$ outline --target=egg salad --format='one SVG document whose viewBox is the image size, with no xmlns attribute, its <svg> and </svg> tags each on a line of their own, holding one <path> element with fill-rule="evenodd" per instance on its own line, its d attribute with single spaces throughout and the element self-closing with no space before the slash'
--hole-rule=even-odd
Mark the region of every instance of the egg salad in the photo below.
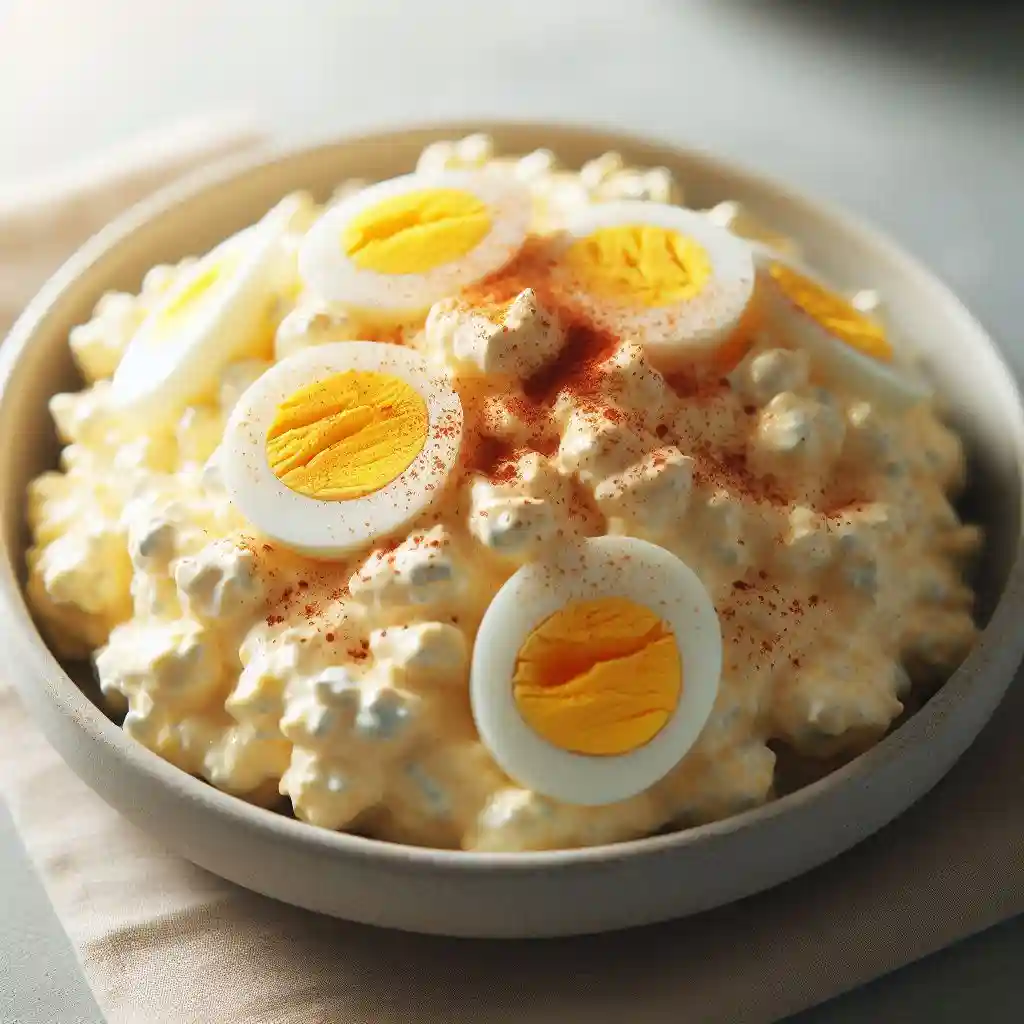
<svg viewBox="0 0 1024 1024">
<path fill-rule="evenodd" d="M 42 630 L 61 657 L 90 658 L 108 711 L 134 740 L 227 793 L 315 825 L 399 843 L 478 851 L 526 851 L 618 842 L 728 817 L 786 792 L 788 762 L 831 768 L 875 743 L 954 669 L 974 642 L 973 594 L 965 575 L 982 537 L 952 506 L 965 481 L 964 451 L 877 294 L 830 282 L 789 239 L 734 202 L 694 210 L 665 168 L 630 168 L 612 152 L 570 171 L 548 151 L 497 157 L 486 135 L 430 145 L 409 175 L 373 184 L 345 182 L 325 204 L 297 192 L 207 254 L 149 271 L 137 294 L 109 293 L 68 339 L 85 387 L 51 399 L 61 465 L 30 483 L 27 593 Z"/>
</svg>

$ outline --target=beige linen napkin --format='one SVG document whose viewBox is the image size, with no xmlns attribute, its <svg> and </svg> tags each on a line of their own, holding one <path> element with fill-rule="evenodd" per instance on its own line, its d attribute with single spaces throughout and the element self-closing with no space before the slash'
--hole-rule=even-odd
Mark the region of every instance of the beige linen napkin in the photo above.
<svg viewBox="0 0 1024 1024">
<path fill-rule="evenodd" d="M 238 889 L 168 853 L 117 815 L 76 778 L 35 730 L 8 686 L 0 686 L 0 782 L 22 838 L 74 946 L 97 1001 L 111 1024 L 457 1024 L 465 1022 L 556 1024 L 718 1024 L 769 1021 L 810 1006 L 1024 910 L 1024 749 L 1017 724 L 1024 719 L 1024 684 L 1018 681 L 987 730 L 945 781 L 900 820 L 833 863 L 771 892 L 686 921 L 613 935 L 569 940 L 504 943 L 438 939 L 391 933 L 320 917 Z M 33 200 L 0 191 L 0 330 L 65 253 L 120 207 L 191 165 L 256 143 L 256 135 L 231 125 L 198 124 L 134 146 L 85 171 L 34 189 Z"/>
</svg>

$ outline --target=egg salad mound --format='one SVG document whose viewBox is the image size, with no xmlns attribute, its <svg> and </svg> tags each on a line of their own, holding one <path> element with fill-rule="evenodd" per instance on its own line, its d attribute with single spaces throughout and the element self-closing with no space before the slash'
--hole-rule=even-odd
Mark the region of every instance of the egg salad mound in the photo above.
<svg viewBox="0 0 1024 1024">
<path fill-rule="evenodd" d="M 964 576 L 983 539 L 952 507 L 966 477 L 963 449 L 875 292 L 842 289 L 806 261 L 798 246 L 733 202 L 695 211 L 667 170 L 626 167 L 614 152 L 569 171 L 546 150 L 505 158 L 481 135 L 428 146 L 412 173 L 379 184 L 346 183 L 323 205 L 297 192 L 207 254 L 150 270 L 137 294 L 108 293 L 68 340 L 86 385 L 51 399 L 61 464 L 29 485 L 28 598 L 54 651 L 91 659 L 108 711 L 138 743 L 224 791 L 315 825 L 407 844 L 482 851 L 518 851 L 601 845 L 723 818 L 779 796 L 776 754 L 831 766 L 868 748 L 955 668 L 975 640 L 974 595 Z"/>
</svg>

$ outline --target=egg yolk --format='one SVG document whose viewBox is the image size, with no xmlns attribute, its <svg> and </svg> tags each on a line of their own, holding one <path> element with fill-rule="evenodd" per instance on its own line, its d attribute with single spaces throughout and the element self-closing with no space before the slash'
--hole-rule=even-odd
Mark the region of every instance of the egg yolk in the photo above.
<svg viewBox="0 0 1024 1024">
<path fill-rule="evenodd" d="M 860 312 L 844 299 L 803 275 L 780 263 L 773 263 L 769 269 L 770 276 L 787 299 L 824 328 L 827 332 L 855 350 L 880 361 L 892 362 L 894 351 L 881 324 Z"/>
<path fill-rule="evenodd" d="M 180 286 L 169 294 L 158 314 L 158 324 L 160 331 L 165 333 L 176 329 L 184 317 L 195 315 L 207 306 L 212 304 L 221 290 L 220 286 L 228 279 L 240 261 L 240 254 L 233 252 L 199 264 Z"/>
<path fill-rule="evenodd" d="M 592 295 L 647 308 L 660 307 L 691 300 L 704 290 L 712 276 L 710 259 L 705 249 L 696 241 L 675 231 L 652 225 L 635 224 L 601 228 L 570 246 L 564 256 L 565 265 L 582 288 Z"/>
<path fill-rule="evenodd" d="M 666 625 L 649 609 L 619 596 L 571 602 L 532 630 L 518 653 L 513 681 L 514 700 L 525 722 L 546 741 L 564 750 L 585 755 L 608 756 L 623 755 L 649 742 L 667 723 L 682 697 L 683 672 L 676 640 Z"/>
<path fill-rule="evenodd" d="M 347 256 L 358 268 L 383 274 L 422 274 L 463 257 L 479 244 L 492 228 L 488 207 L 472 193 L 457 189 L 439 188 L 414 191 L 387 199 L 364 210 L 347 224 L 342 235 L 342 247 Z"/>
<path fill-rule="evenodd" d="M 293 491 L 321 501 L 355 500 L 382 489 L 406 471 L 426 444 L 428 429 L 428 413 L 425 401 L 411 385 L 395 376 L 373 371 L 345 371 L 303 387 L 280 404 L 266 438 L 267 461 L 278 479 Z"/>
</svg>

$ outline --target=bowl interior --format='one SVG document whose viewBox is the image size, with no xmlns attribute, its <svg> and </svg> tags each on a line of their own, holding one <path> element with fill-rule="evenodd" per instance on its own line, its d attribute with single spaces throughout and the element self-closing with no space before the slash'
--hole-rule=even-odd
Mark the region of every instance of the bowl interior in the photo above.
<svg viewBox="0 0 1024 1024">
<path fill-rule="evenodd" d="M 705 207 L 725 199 L 739 199 L 755 213 L 805 244 L 810 261 L 844 286 L 879 288 L 898 332 L 922 352 L 924 365 L 940 390 L 951 420 L 967 441 L 971 462 L 970 485 L 962 504 L 965 517 L 984 526 L 987 541 L 977 575 L 979 619 L 987 624 L 1016 564 L 1021 527 L 1021 429 L 1018 397 L 1011 377 L 983 331 L 957 301 L 927 273 L 877 235 L 838 212 L 794 195 L 775 184 L 704 157 L 611 133 L 555 126 L 501 125 L 490 129 L 501 152 L 523 152 L 544 144 L 572 167 L 607 149 L 619 149 L 628 163 L 669 166 L 682 184 L 688 206 Z M 3 422 L 18 425 L 17 436 L 9 434 L 0 485 L 0 517 L 11 571 L 23 580 L 27 533 L 24 514 L 24 491 L 30 479 L 56 464 L 58 448 L 47 406 L 50 395 L 82 385 L 65 342 L 70 328 L 88 318 L 96 301 L 109 289 L 137 290 L 148 267 L 203 251 L 256 218 L 286 192 L 304 187 L 322 199 L 344 178 L 383 178 L 409 170 L 423 146 L 436 139 L 455 137 L 478 126 L 457 124 L 338 143 L 284 156 L 245 171 L 211 178 L 193 196 L 186 185 L 139 209 L 105 232 L 48 286 L 34 305 L 42 313 L 29 345 L 3 354 L 8 371 Z M 95 704 L 98 696 L 87 666 L 69 666 L 72 676 Z"/>
</svg>

